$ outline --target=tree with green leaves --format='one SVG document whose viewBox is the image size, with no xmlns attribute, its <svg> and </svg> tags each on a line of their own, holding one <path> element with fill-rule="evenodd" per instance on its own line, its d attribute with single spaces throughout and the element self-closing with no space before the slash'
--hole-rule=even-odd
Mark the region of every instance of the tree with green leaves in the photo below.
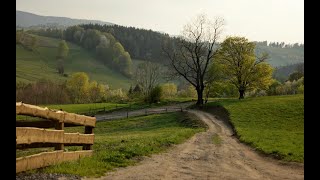
<svg viewBox="0 0 320 180">
<path fill-rule="evenodd" d="M 69 50 L 69 48 L 65 40 L 61 40 L 58 46 L 58 58 L 64 59 L 68 56 Z"/>
<path fill-rule="evenodd" d="M 119 58 L 118 66 L 121 72 L 125 75 L 129 77 L 132 75 L 132 61 L 129 53 L 128 52 L 124 52 L 119 56 L 118 60 Z"/>
<path fill-rule="evenodd" d="M 79 72 L 72 74 L 71 78 L 67 80 L 66 87 L 67 85 L 67 90 L 68 90 L 71 97 L 72 102 L 75 103 L 80 103 L 87 102 L 88 93 L 89 87 L 89 78 L 87 74 L 83 72 Z"/>
<path fill-rule="evenodd" d="M 102 84 L 97 83 L 96 81 L 92 81 L 89 85 L 88 90 L 89 93 L 88 93 L 90 101 L 91 102 L 98 102 L 102 100 L 106 93 L 105 89 Z"/>
<path fill-rule="evenodd" d="M 162 90 L 162 94 L 164 98 L 171 98 L 177 95 L 177 86 L 173 83 L 166 83 L 161 85 Z"/>
<path fill-rule="evenodd" d="M 64 63 L 65 59 L 68 55 L 69 51 L 69 48 L 65 40 L 61 40 L 58 46 L 57 64 L 57 69 L 59 74 L 64 74 Z"/>
<path fill-rule="evenodd" d="M 298 71 L 294 71 L 296 72 L 291 73 L 289 76 L 288 80 L 291 81 L 297 80 L 304 76 L 304 74 Z"/>
<path fill-rule="evenodd" d="M 223 78 L 222 67 L 217 61 L 214 61 L 210 63 L 208 72 L 205 78 L 206 82 L 207 82 L 207 86 L 206 86 L 204 91 L 205 95 L 205 103 L 207 103 L 209 96 L 214 96 L 212 95 L 217 94 L 213 88 L 216 88 L 223 83 L 225 83 Z"/>
<path fill-rule="evenodd" d="M 256 56 L 254 51 L 255 49 L 255 43 L 249 42 L 247 38 L 241 37 L 228 37 L 222 42 L 221 47 L 217 52 L 216 57 L 219 62 L 222 66 L 224 76 L 226 77 L 228 81 L 236 86 L 239 92 L 239 99 L 243 99 L 246 91 L 249 91 L 255 89 L 267 89 L 272 82 L 272 76 L 273 68 L 269 64 L 265 62 L 268 58 L 268 54 L 264 53 L 262 55 Z"/>
<path fill-rule="evenodd" d="M 38 39 L 36 38 L 38 37 L 32 36 L 31 37 L 31 45 L 30 45 L 32 50 L 34 51 L 37 46 Z"/>
</svg>

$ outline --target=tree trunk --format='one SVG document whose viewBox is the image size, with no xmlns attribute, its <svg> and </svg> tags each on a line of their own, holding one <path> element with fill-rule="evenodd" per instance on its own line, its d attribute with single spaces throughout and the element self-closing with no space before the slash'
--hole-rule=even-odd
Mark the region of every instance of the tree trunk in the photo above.
<svg viewBox="0 0 320 180">
<path fill-rule="evenodd" d="M 239 90 L 239 95 L 240 93 L 239 99 L 244 99 L 244 92 L 246 91 L 242 90 Z"/>
<path fill-rule="evenodd" d="M 197 95 L 198 97 L 196 105 L 203 105 L 203 88 L 202 90 L 201 88 L 197 90 Z"/>
</svg>

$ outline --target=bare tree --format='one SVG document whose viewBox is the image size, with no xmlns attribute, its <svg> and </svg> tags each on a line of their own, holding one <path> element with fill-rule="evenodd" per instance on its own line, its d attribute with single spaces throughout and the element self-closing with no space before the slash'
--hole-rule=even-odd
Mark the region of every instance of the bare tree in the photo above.
<svg viewBox="0 0 320 180">
<path fill-rule="evenodd" d="M 152 62 L 148 61 L 138 65 L 138 66 L 135 73 L 135 77 L 134 77 L 138 85 L 139 84 L 141 86 L 143 94 L 146 97 L 148 97 L 153 88 L 159 83 L 161 74 L 162 72 L 161 67 L 160 65 L 155 63 L 150 63 Z"/>
<path fill-rule="evenodd" d="M 203 105 L 203 92 L 205 87 L 207 83 L 205 79 L 205 76 L 207 72 L 208 66 L 213 59 L 216 51 L 216 44 L 219 37 L 222 31 L 222 28 L 224 24 L 224 20 L 221 18 L 216 18 L 212 23 L 205 15 L 201 14 L 196 17 L 193 21 L 188 24 L 184 26 L 182 33 L 182 37 L 178 38 L 177 43 L 173 44 L 166 44 L 162 46 L 162 48 L 166 56 L 169 58 L 170 64 L 176 74 L 183 77 L 185 79 L 196 88 L 198 97 L 196 105 Z"/>
</svg>

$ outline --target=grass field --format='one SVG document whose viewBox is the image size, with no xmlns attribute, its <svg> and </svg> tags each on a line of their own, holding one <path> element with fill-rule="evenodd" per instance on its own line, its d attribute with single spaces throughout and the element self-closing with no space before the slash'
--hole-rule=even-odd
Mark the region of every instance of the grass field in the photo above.
<svg viewBox="0 0 320 180">
<path fill-rule="evenodd" d="M 107 171 L 109 171 L 117 167 L 123 167 L 136 163 L 139 157 L 161 152 L 169 148 L 173 144 L 181 143 L 196 133 L 205 130 L 206 126 L 198 119 L 194 115 L 177 112 L 178 113 L 173 113 L 154 115 L 102 122 L 97 122 L 96 128 L 94 129 L 95 137 L 95 142 L 93 146 L 94 154 L 92 157 L 84 158 L 78 161 L 64 163 L 44 168 L 43 171 L 50 173 L 60 173 L 77 174 L 83 176 L 101 176 Z M 78 128 L 65 128 L 65 132 L 83 132 L 84 127 Z M 66 147 L 69 151 L 72 150 L 80 149 L 80 147 Z M 23 152 L 19 151 L 17 156 L 21 155 Z"/>
<path fill-rule="evenodd" d="M 258 150 L 282 159 L 288 161 L 304 162 L 304 95 L 289 95 L 287 96 L 270 96 L 244 99 L 240 101 L 236 99 L 220 100 L 208 104 L 208 106 L 223 106 L 229 113 L 230 120 L 234 126 L 238 136 L 239 136 L 241 141 L 251 145 Z"/>
<path fill-rule="evenodd" d="M 61 109 L 64 111 L 72 113 L 76 113 L 80 114 L 87 113 L 91 111 L 94 111 L 94 109 L 105 108 L 106 111 L 109 111 L 126 107 L 129 107 L 129 104 L 110 103 L 90 103 L 88 104 L 71 104 L 45 105 L 38 105 L 41 107 L 47 107 L 51 109 L 55 109 L 57 110 Z M 24 120 L 28 119 L 29 120 L 34 119 L 38 119 L 40 118 L 32 117 L 27 117 L 23 115 L 16 115 L 16 120 Z"/>
<path fill-rule="evenodd" d="M 38 105 L 41 107 L 47 107 L 51 109 L 55 109 L 58 110 L 62 109 L 64 111 L 72 113 L 83 114 L 89 113 L 93 115 L 97 113 L 103 109 L 107 111 L 119 110 L 125 108 L 129 110 L 129 111 L 134 110 L 146 108 L 150 108 L 162 106 L 171 104 L 176 103 L 191 102 L 193 98 L 171 98 L 169 99 L 165 99 L 159 103 L 153 104 L 148 104 L 141 101 L 142 102 L 135 102 L 121 103 L 123 104 L 117 103 L 100 103 L 78 104 L 67 104 L 45 105 Z M 16 115 L 16 120 L 36 120 L 40 118 L 34 117 L 27 117 L 24 115 Z"/>
<path fill-rule="evenodd" d="M 56 62 L 57 48 L 59 41 L 58 39 L 51 38 L 39 36 L 36 36 L 39 41 L 38 46 L 35 51 L 29 51 L 25 49 L 20 45 L 16 45 L 16 81 L 31 82 L 41 79 L 46 78 L 44 79 L 57 80 L 59 81 L 68 79 L 62 76 L 57 73 L 56 66 Z M 67 41 L 69 48 L 69 52 L 68 56 L 65 61 L 65 73 L 69 75 L 75 72 L 86 72 L 89 76 L 90 80 L 95 80 L 99 82 L 104 84 L 108 84 L 112 89 L 120 88 L 129 89 L 131 81 L 130 79 L 104 65 L 94 58 L 94 56 L 89 52 L 81 47 Z"/>
</svg>

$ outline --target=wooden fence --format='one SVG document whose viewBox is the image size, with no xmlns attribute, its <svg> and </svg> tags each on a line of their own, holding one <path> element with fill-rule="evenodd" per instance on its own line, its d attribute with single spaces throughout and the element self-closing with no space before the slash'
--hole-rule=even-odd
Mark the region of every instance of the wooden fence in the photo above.
<svg viewBox="0 0 320 180">
<path fill-rule="evenodd" d="M 96 124 L 96 118 L 57 110 L 53 110 L 19 102 L 16 102 L 16 114 L 42 118 L 42 120 L 32 121 L 16 121 L 16 149 L 47 147 L 54 147 L 55 151 L 51 152 L 45 152 L 28 156 L 16 158 L 16 173 L 32 169 L 44 167 L 50 165 L 56 164 L 61 162 L 79 159 L 80 157 L 89 156 L 93 154 L 92 146 L 94 143 L 94 138 L 93 129 Z M 69 127 L 72 126 L 85 126 L 84 134 L 76 133 L 64 133 L 64 127 Z M 64 146 L 83 146 L 82 151 L 64 152 Z M 55 128 L 53 129 L 43 129 L 45 128 Z"/>
</svg>

